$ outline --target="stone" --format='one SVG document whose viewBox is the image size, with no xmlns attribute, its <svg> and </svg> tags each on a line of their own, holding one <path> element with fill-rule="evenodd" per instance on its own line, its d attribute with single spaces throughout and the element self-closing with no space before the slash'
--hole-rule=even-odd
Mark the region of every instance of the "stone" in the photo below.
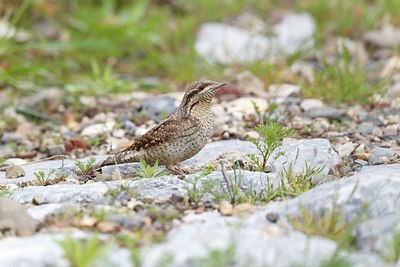
<svg viewBox="0 0 400 267">
<path fill-rule="evenodd" d="M 346 111 L 345 110 L 329 107 L 315 107 L 317 108 L 312 108 L 306 111 L 305 111 L 304 115 L 312 118 L 316 118 L 320 117 L 327 118 L 333 120 L 340 120 L 344 119 L 346 115 Z"/>
<path fill-rule="evenodd" d="M 47 147 L 47 154 L 49 157 L 59 155 L 65 155 L 66 153 L 66 149 L 64 145 L 65 144 L 60 144 L 62 145 L 52 145 Z"/>
<path fill-rule="evenodd" d="M 312 37 L 316 27 L 312 18 L 308 13 L 287 13 L 282 16 L 277 24 L 272 27 L 273 36 L 268 37 L 261 34 L 222 23 L 207 23 L 202 25 L 199 30 L 195 43 L 195 49 L 198 54 L 210 62 L 223 64 L 250 63 L 258 60 L 262 60 L 269 55 L 277 55 L 281 54 L 286 55 L 296 52 L 299 48 L 312 47 L 313 43 Z"/>
<path fill-rule="evenodd" d="M 174 112 L 178 105 L 177 101 L 173 97 L 169 96 L 157 96 L 159 97 L 154 97 L 144 100 L 141 106 L 141 112 L 146 115 L 151 119 L 157 121 L 155 122 L 159 122 L 162 120 L 167 116 L 173 112 Z"/>
<path fill-rule="evenodd" d="M 346 158 L 354 151 L 357 144 L 356 144 L 352 142 L 348 142 L 344 144 L 339 146 L 337 150 L 338 153 L 341 158 Z"/>
<path fill-rule="evenodd" d="M 264 84 L 262 80 L 255 76 L 251 72 L 246 70 L 238 74 L 237 75 L 235 79 L 238 89 L 246 94 L 249 95 L 261 97 L 265 97 L 266 93 L 264 88 Z"/>
<path fill-rule="evenodd" d="M 36 206 L 31 207 L 27 209 L 28 214 L 34 219 L 40 222 L 44 222 L 45 218 L 49 215 L 52 215 L 57 214 L 61 212 L 66 208 L 64 204 L 54 203 L 50 203 L 52 204 L 44 204 Z"/>
<path fill-rule="evenodd" d="M 287 98 L 288 97 L 298 96 L 299 95 L 301 90 L 299 86 L 291 84 L 273 84 L 268 87 L 268 92 L 272 95 L 274 96 Z"/>
<path fill-rule="evenodd" d="M 269 105 L 268 104 L 267 100 L 255 97 L 242 97 L 222 104 L 229 113 L 239 112 L 243 114 L 255 114 L 255 110 L 254 105 L 255 105 L 259 108 L 261 112 L 266 111 Z"/>
<path fill-rule="evenodd" d="M 60 234 L 39 234 L 34 236 L 17 238 L 13 237 L 7 238 L 0 240 L 0 259 L 1 265 L 5 267 L 20 266 L 33 266 L 38 267 L 55 266 L 66 267 L 70 265 L 63 256 L 63 250 L 59 243 L 67 236 Z M 113 246 L 109 254 L 95 262 L 92 266 L 105 267 L 109 266 L 128 267 L 133 267 L 130 258 L 130 252 L 126 249 L 117 248 Z M 91 234 L 75 230 L 69 235 L 74 239 L 87 239 L 91 237 Z M 104 235 L 97 235 L 103 240 L 108 238 Z"/>
<path fill-rule="evenodd" d="M 39 171 L 43 171 L 47 173 L 55 169 L 56 169 L 56 172 L 50 176 L 50 179 L 53 179 L 57 176 L 54 174 L 59 173 L 67 176 L 71 175 L 71 169 L 75 169 L 75 160 L 65 159 L 59 160 L 53 160 L 27 164 L 23 166 L 24 170 L 26 174 L 23 178 L 16 178 L 11 180 L 6 178 L 3 172 L 0 172 L 0 184 L 6 184 L 13 183 L 17 184 L 22 182 L 33 181 L 37 180 L 34 173 Z M 92 157 L 99 161 L 104 160 L 107 156 L 96 156 Z M 80 159 L 80 161 L 86 162 L 90 157 Z M 23 164 L 27 163 L 25 160 Z"/>
<path fill-rule="evenodd" d="M 329 141 L 325 139 L 305 139 L 303 140 L 283 142 L 283 145 L 275 150 L 269 160 L 269 164 L 272 164 L 273 168 L 273 172 L 280 173 L 278 172 L 283 172 L 289 168 L 292 163 L 294 173 L 304 173 L 307 164 L 310 167 L 323 168 L 321 174 L 327 174 L 331 168 L 333 168 L 341 162 L 341 158 L 333 149 Z M 278 152 L 284 152 L 287 156 L 281 156 L 274 161 L 273 159 Z"/>
<path fill-rule="evenodd" d="M 300 103 L 300 107 L 305 111 L 309 110 L 313 108 L 320 108 L 324 106 L 324 103 L 319 99 L 305 99 Z"/>
<path fill-rule="evenodd" d="M 12 165 L 6 169 L 6 173 L 5 175 L 7 179 L 12 179 L 25 176 L 25 171 L 20 166 L 16 165 Z"/>
<path fill-rule="evenodd" d="M 20 166 L 24 165 L 28 163 L 26 160 L 19 158 L 10 158 L 6 160 L 2 163 L 5 165 L 15 165 Z"/>
<path fill-rule="evenodd" d="M 366 136 L 372 135 L 372 134 L 374 130 L 374 126 L 373 122 L 363 122 L 359 125 L 358 130 L 358 131 L 361 135 Z"/>
<path fill-rule="evenodd" d="M 35 233 L 39 225 L 39 222 L 30 217 L 24 207 L 15 201 L 4 197 L 0 197 L 0 232 L 7 231 L 15 231 L 19 235 L 29 235 Z"/>
<path fill-rule="evenodd" d="M 222 23 L 205 23 L 200 28 L 195 43 L 195 49 L 197 53 L 208 61 L 214 63 L 225 64 L 244 63 L 248 63 L 265 58 L 270 48 L 269 39 L 261 34 L 254 34 L 248 31 L 244 30 Z"/>
<path fill-rule="evenodd" d="M 5 159 L 6 159 L 10 158 L 15 157 L 16 154 L 15 153 L 11 147 L 7 145 L 1 145 L 0 148 L 0 158 Z"/>
<path fill-rule="evenodd" d="M 110 215 L 112 216 L 108 216 L 107 219 L 122 226 L 124 228 L 133 230 L 138 229 L 139 229 L 144 226 L 145 222 L 143 217 L 138 216 L 118 215 Z"/>
<path fill-rule="evenodd" d="M 219 210 L 221 214 L 222 215 L 227 216 L 231 216 L 233 213 L 233 208 L 232 204 L 227 201 L 222 201 L 219 205 Z"/>
<path fill-rule="evenodd" d="M 364 40 L 369 43 L 376 46 L 385 48 L 396 47 L 400 46 L 400 29 L 394 28 L 393 26 L 389 25 L 385 25 L 382 29 L 369 31 L 364 34 Z"/>
<path fill-rule="evenodd" d="M 109 121 L 107 122 L 90 125 L 84 128 L 81 133 L 82 136 L 94 137 L 101 134 L 113 132 L 112 131 L 115 125 L 115 122 L 113 121 Z"/>
<path fill-rule="evenodd" d="M 392 149 L 388 148 L 377 147 L 373 149 L 372 149 L 370 153 L 370 158 L 369 156 L 368 163 L 371 165 L 375 165 L 382 164 L 389 161 L 389 159 L 390 159 L 395 156 L 395 152 Z"/>
<path fill-rule="evenodd" d="M 19 143 L 24 139 L 23 135 L 17 132 L 4 132 L 1 138 L 1 142 L 4 143 L 10 143 L 12 142 Z"/>
<path fill-rule="evenodd" d="M 34 198 L 40 198 L 42 203 L 56 203 L 67 202 L 71 203 L 88 202 L 92 202 L 99 199 L 105 195 L 111 187 L 107 187 L 113 185 L 113 182 L 106 184 L 98 182 L 99 183 L 94 183 L 81 185 L 67 184 L 62 184 L 50 185 L 45 187 L 41 186 L 35 186 L 25 187 L 17 190 L 9 197 L 12 199 L 20 203 L 31 203 Z"/>
<path fill-rule="evenodd" d="M 197 261 L 203 263 L 202 259 L 210 258 L 212 252 L 217 251 L 228 256 L 238 266 L 243 266 L 251 262 L 251 266 L 275 266 L 278 261 L 280 266 L 285 267 L 302 265 L 306 261 L 308 266 L 321 266 L 321 261 L 330 259 L 335 253 L 337 246 L 334 241 L 320 237 L 308 236 L 296 231 L 285 232 L 277 225 L 267 221 L 264 214 L 263 221 L 255 220 L 255 216 L 242 220 L 232 217 L 222 216 L 214 212 L 205 212 L 207 213 L 188 215 L 183 218 L 185 223 L 169 232 L 164 242 L 146 249 L 143 266 L 158 267 L 163 255 L 171 255 L 171 266 L 191 266 Z M 368 253 L 360 253 L 354 252 L 343 255 L 350 262 L 351 266 L 385 266 L 378 256 Z"/>
<path fill-rule="evenodd" d="M 52 112 L 57 110 L 62 103 L 63 97 L 64 94 L 62 89 L 57 88 L 47 88 L 40 90 L 38 93 L 23 100 L 23 103 L 30 108 L 39 109 L 44 107 L 48 112 Z"/>
</svg>

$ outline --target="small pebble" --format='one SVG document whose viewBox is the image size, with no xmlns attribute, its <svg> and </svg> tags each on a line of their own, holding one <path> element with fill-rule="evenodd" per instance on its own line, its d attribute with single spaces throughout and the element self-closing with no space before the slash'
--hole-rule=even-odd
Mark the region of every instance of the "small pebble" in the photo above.
<svg viewBox="0 0 400 267">
<path fill-rule="evenodd" d="M 5 175 L 7 179 L 12 179 L 25 176 L 25 172 L 20 166 L 16 165 L 12 165 L 6 169 L 6 173 Z"/>
<path fill-rule="evenodd" d="M 222 215 L 227 216 L 231 216 L 233 213 L 233 208 L 232 204 L 226 201 L 222 201 L 219 206 L 219 210 Z"/>
</svg>

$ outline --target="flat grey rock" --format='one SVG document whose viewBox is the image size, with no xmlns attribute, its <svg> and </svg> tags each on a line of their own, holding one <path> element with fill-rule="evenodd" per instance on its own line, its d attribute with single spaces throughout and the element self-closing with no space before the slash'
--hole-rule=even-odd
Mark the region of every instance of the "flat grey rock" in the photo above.
<svg viewBox="0 0 400 267">
<path fill-rule="evenodd" d="M 284 142 L 282 146 L 278 148 L 269 161 L 273 166 L 273 170 L 276 172 L 281 172 L 288 169 L 292 163 L 294 172 L 299 173 L 304 173 L 307 164 L 310 167 L 324 168 L 321 173 L 326 174 L 330 171 L 329 170 L 341 162 L 341 158 L 333 149 L 330 143 L 327 139 L 303 139 L 296 141 L 290 141 Z M 276 161 L 272 162 L 272 160 L 277 152 L 285 152 L 286 156 L 285 157 L 281 156 Z"/>
<path fill-rule="evenodd" d="M 196 266 L 191 264 L 202 258 L 207 258 L 212 251 L 218 251 L 230 258 L 240 267 L 251 262 L 251 266 L 279 266 L 298 266 L 307 263 L 307 266 L 319 266 L 322 261 L 332 257 L 336 249 L 336 244 L 330 240 L 318 237 L 308 237 L 299 232 L 293 231 L 286 233 L 276 225 L 268 223 L 266 219 L 256 225 L 248 224 L 246 219 L 243 221 L 237 218 L 224 217 L 215 212 L 211 212 L 198 215 L 189 215 L 184 218 L 185 223 L 168 233 L 166 241 L 158 245 L 153 246 L 145 250 L 143 254 L 144 262 L 143 267 L 154 267 L 159 265 L 164 255 L 170 255 L 173 261 L 169 266 L 179 267 L 190 266 Z M 379 258 L 374 255 L 355 253 L 347 253 L 345 258 L 354 266 L 385 266 Z M 230 245 L 233 245 L 233 254 L 225 254 Z"/>
<path fill-rule="evenodd" d="M 14 231 L 18 234 L 24 235 L 28 234 L 32 234 L 38 229 L 39 222 L 32 218 L 27 212 L 25 208 L 18 203 L 12 200 L 5 197 L 0 197 L 0 232 L 5 231 L 10 231 L 8 230 Z"/>
<path fill-rule="evenodd" d="M 0 240 L 0 266 L 5 267 L 33 267 L 46 267 L 50 266 L 65 267 L 69 266 L 67 261 L 62 257 L 63 251 L 57 241 L 62 241 L 66 236 L 62 234 L 37 234 L 39 235 L 28 237 L 22 237 L 18 238 L 14 237 L 7 238 Z M 106 260 L 102 259 L 94 264 L 95 266 L 108 267 L 106 266 L 133 267 L 129 257 L 130 252 L 126 249 L 113 248 L 109 256 L 105 255 Z M 89 238 L 91 234 L 79 231 L 75 231 L 71 234 L 73 238 Z M 105 236 L 100 236 L 100 238 L 105 238 Z"/>
<path fill-rule="evenodd" d="M 191 188 L 194 177 L 199 174 L 188 175 L 184 181 L 174 176 L 165 176 L 158 178 L 145 178 L 138 180 L 120 180 L 108 182 L 96 182 L 82 185 L 68 184 L 61 184 L 45 186 L 33 186 L 21 188 L 16 190 L 11 194 L 10 198 L 21 203 L 32 203 L 33 199 L 38 200 L 42 203 L 68 203 L 93 202 L 100 200 L 111 189 L 117 189 L 122 185 L 136 192 L 136 198 L 142 198 L 149 197 L 154 199 L 163 198 L 170 198 L 173 194 L 183 196 L 187 194 L 187 188 Z M 265 188 L 269 182 L 274 184 L 275 189 L 280 180 L 277 175 L 246 171 L 241 171 L 240 176 L 242 190 L 252 190 L 258 193 Z M 35 209 L 31 208 L 31 212 L 37 212 L 36 217 L 40 218 L 49 212 L 53 212 L 59 206 L 49 206 L 40 210 L 40 206 Z M 222 175 L 220 171 L 216 171 L 200 179 L 204 180 L 223 180 Z M 234 171 L 227 171 L 227 174 L 234 179 Z"/>
<path fill-rule="evenodd" d="M 12 183 L 17 184 L 28 181 L 33 181 L 37 180 L 34 174 L 35 172 L 44 171 L 46 174 L 55 169 L 55 173 L 50 176 L 50 180 L 56 178 L 56 173 L 62 173 L 71 174 L 70 170 L 75 167 L 75 160 L 64 159 L 66 160 L 52 160 L 23 165 L 21 166 L 26 173 L 24 177 L 17 178 L 13 179 L 6 179 L 5 172 L 0 172 L 0 185 L 4 184 L 8 184 Z M 107 157 L 105 156 L 95 156 L 94 158 L 98 161 L 103 160 Z M 87 157 L 78 160 L 85 162 L 92 157 Z"/>
<path fill-rule="evenodd" d="M 65 205 L 58 203 L 52 203 L 50 204 L 44 204 L 31 207 L 27 209 L 28 214 L 34 219 L 38 221 L 43 222 L 47 215 L 56 214 L 61 212 L 65 206 Z"/>
<path fill-rule="evenodd" d="M 23 203 L 31 203 L 34 198 L 39 199 L 41 203 L 55 203 L 68 202 L 72 203 L 87 202 L 91 202 L 95 201 L 104 196 L 104 194 L 108 192 L 108 190 L 114 188 L 123 182 L 117 181 L 115 182 L 111 182 L 105 183 L 99 182 L 86 184 L 82 185 L 68 184 L 61 184 L 45 186 L 32 186 L 21 188 L 16 190 L 11 194 L 10 198 L 18 202 Z"/>
<path fill-rule="evenodd" d="M 300 213 L 299 209 L 303 207 L 316 216 L 324 215 L 324 212 L 332 210 L 334 205 L 346 221 L 351 221 L 357 219 L 360 214 L 365 208 L 365 204 L 369 204 L 364 215 L 367 220 L 356 227 L 357 236 L 356 241 L 360 249 L 374 248 L 381 234 L 392 234 L 394 227 L 396 227 L 393 218 L 397 218 L 400 214 L 400 165 L 396 164 L 383 166 L 366 166 L 361 169 L 360 173 L 350 177 L 341 179 L 318 186 L 294 199 L 284 202 L 270 203 L 264 212 L 254 215 L 251 219 L 253 226 L 263 222 L 267 213 L 275 213 L 280 214 L 280 218 L 287 223 L 286 216 L 296 216 Z M 368 226 L 382 224 L 377 227 L 369 228 Z"/>
<path fill-rule="evenodd" d="M 330 107 L 317 107 L 309 109 L 308 110 L 304 112 L 304 115 L 312 118 L 316 118 L 321 117 L 330 119 L 335 120 L 341 120 L 345 118 L 346 114 L 346 110 L 339 109 Z"/>
</svg>

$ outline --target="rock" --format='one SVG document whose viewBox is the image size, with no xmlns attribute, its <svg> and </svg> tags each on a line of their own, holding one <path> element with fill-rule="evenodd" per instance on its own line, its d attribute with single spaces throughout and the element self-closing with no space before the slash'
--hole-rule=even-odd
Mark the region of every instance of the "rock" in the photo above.
<svg viewBox="0 0 400 267">
<path fill-rule="evenodd" d="M 325 139 L 303 139 L 305 140 L 291 141 L 287 141 L 273 153 L 268 164 L 272 164 L 274 172 L 283 172 L 289 168 L 291 163 L 295 173 L 304 173 L 307 163 L 309 167 L 316 167 L 323 168 L 321 174 L 327 174 L 329 170 L 341 162 L 339 155 L 334 151 L 329 141 Z M 280 152 L 285 152 L 286 156 L 282 156 L 273 161 L 274 156 Z"/>
<path fill-rule="evenodd" d="M 107 218 L 107 219 L 122 226 L 124 228 L 134 230 L 139 229 L 144 226 L 145 223 L 144 218 L 142 218 L 139 216 L 116 215 L 112 215 Z"/>
<path fill-rule="evenodd" d="M 339 146 L 337 150 L 340 157 L 342 158 L 346 158 L 354 151 L 357 144 L 350 142 L 348 142 L 344 144 Z"/>
<path fill-rule="evenodd" d="M 315 25 L 311 16 L 306 13 L 288 13 L 283 15 L 277 24 L 273 26 L 273 32 L 274 36 L 268 37 L 263 35 L 222 23 L 207 23 L 202 25 L 199 30 L 195 44 L 195 49 L 197 53 L 209 61 L 222 64 L 249 63 L 259 60 L 263 60 L 267 56 L 281 54 L 285 55 L 294 53 L 300 48 L 311 47 L 313 43 L 312 37 L 315 30 Z"/>
<path fill-rule="evenodd" d="M 56 110 L 62 104 L 63 94 L 63 90 L 62 90 L 58 88 L 47 88 L 39 91 L 39 92 L 32 96 L 27 98 L 23 101 L 28 107 L 36 109 L 39 109 L 44 107 L 48 112 L 52 112 Z"/>
<path fill-rule="evenodd" d="M 113 137 L 120 138 L 126 137 L 125 136 L 125 131 L 122 129 L 117 129 L 119 130 L 114 130 L 112 133 Z"/>
<path fill-rule="evenodd" d="M 261 97 L 265 97 L 266 93 L 264 88 L 264 84 L 262 80 L 255 76 L 249 71 L 243 71 L 237 75 L 235 80 L 238 88 L 241 92 L 243 92 L 248 95 L 256 96 Z"/>
<path fill-rule="evenodd" d="M 33 234 L 37 230 L 39 223 L 35 220 L 30 217 L 25 209 L 18 203 L 14 201 L 4 197 L 0 197 L 0 232 L 7 231 L 15 231 L 19 235 L 28 235 Z"/>
<path fill-rule="evenodd" d="M 297 96 L 300 94 L 300 90 L 301 91 L 299 86 L 291 84 L 273 84 L 268 87 L 268 92 L 274 96 L 287 98 L 288 97 Z"/>
<path fill-rule="evenodd" d="M 47 147 L 47 154 L 49 157 L 59 155 L 65 155 L 66 153 L 66 149 L 64 145 L 65 144 L 60 144 L 62 145 L 52 145 Z"/>
<path fill-rule="evenodd" d="M 135 131 L 135 138 L 138 138 L 145 134 L 149 129 L 142 127 L 137 127 Z"/>
<path fill-rule="evenodd" d="M 56 266 L 65 267 L 70 265 L 63 256 L 64 251 L 60 245 L 59 242 L 65 239 L 65 235 L 59 234 L 39 234 L 34 236 L 17 238 L 13 237 L 0 240 L 0 259 L 1 265 L 5 267 L 20 266 L 33 266 L 37 267 Z M 110 254 L 97 256 L 104 256 L 95 261 L 92 266 L 105 267 L 109 266 L 128 267 L 133 267 L 130 258 L 129 250 L 117 248 L 114 245 L 111 249 Z M 75 230 L 70 235 L 74 240 L 81 239 L 88 239 L 92 236 L 90 234 Z M 103 235 L 99 235 L 102 240 L 108 239 Z"/>
<path fill-rule="evenodd" d="M 198 154 L 191 158 L 183 162 L 182 161 L 182 165 L 187 166 L 203 166 L 207 165 L 212 161 L 213 161 L 222 155 L 228 153 L 239 153 L 245 155 L 249 153 L 257 153 L 256 147 L 251 143 L 247 141 L 236 140 L 232 140 L 227 140 L 215 142 L 208 143 Z"/>
<path fill-rule="evenodd" d="M 36 206 L 31 207 L 27 209 L 28 214 L 34 219 L 41 222 L 44 222 L 45 218 L 49 215 L 57 214 L 65 210 L 66 209 L 65 205 L 57 203 L 54 203 L 50 204 L 44 204 Z"/>
<path fill-rule="evenodd" d="M 314 41 L 312 38 L 316 29 L 313 17 L 309 14 L 304 12 L 302 13 L 294 13 L 288 12 L 282 16 L 277 24 L 273 26 L 274 33 L 277 37 L 278 46 L 279 51 L 284 54 L 292 54 L 296 52 L 300 49 L 306 49 L 310 48 L 314 45 Z"/>
<path fill-rule="evenodd" d="M 23 159 L 17 158 L 10 158 L 6 160 L 2 163 L 5 165 L 15 165 L 19 166 L 27 164 L 27 161 Z"/>
<path fill-rule="evenodd" d="M 255 112 L 254 105 L 255 105 L 259 108 L 261 112 L 266 111 L 269 105 L 268 104 L 267 100 L 259 98 L 253 97 L 242 97 L 229 102 L 223 103 L 224 108 L 230 113 L 239 112 L 243 114 L 255 114 Z"/>
<path fill-rule="evenodd" d="M 13 183 L 17 184 L 23 182 L 32 181 L 36 181 L 37 179 L 34 174 L 34 173 L 39 171 L 43 171 L 47 173 L 55 169 L 57 169 L 56 173 L 62 174 L 66 176 L 71 175 L 71 169 L 75 169 L 75 160 L 65 159 L 60 160 L 53 160 L 27 164 L 23 167 L 26 174 L 24 177 L 20 178 L 11 179 L 6 179 L 6 178 L 3 172 L 0 172 L 0 184 L 8 184 Z M 94 156 L 98 161 L 103 160 L 107 157 L 105 156 Z M 85 162 L 92 157 L 90 157 L 85 158 L 79 160 Z M 50 175 L 50 179 L 54 179 L 56 174 Z M 27 161 L 22 160 L 24 165 Z M 21 161 L 20 159 L 17 161 Z"/>
<path fill-rule="evenodd" d="M 370 158 L 369 156 L 368 163 L 371 165 L 376 165 L 385 163 L 389 161 L 389 159 L 390 159 L 395 156 L 395 152 L 389 148 L 375 147 L 377 148 L 372 149 L 370 153 Z"/>
<path fill-rule="evenodd" d="M 373 122 L 363 122 L 359 125 L 358 129 L 359 133 L 364 136 L 367 136 L 372 134 L 374 130 L 374 126 Z"/>
<path fill-rule="evenodd" d="M 7 179 L 12 179 L 25 176 L 25 172 L 20 166 L 16 165 L 12 165 L 6 169 L 6 173 L 5 175 Z"/>
<path fill-rule="evenodd" d="M 325 105 L 324 104 L 320 99 L 305 99 L 300 103 L 300 107 L 305 111 L 309 110 L 313 108 L 321 108 Z"/>
<path fill-rule="evenodd" d="M 341 109 L 334 108 L 328 107 L 315 107 L 317 108 L 312 108 L 306 111 L 305 111 L 304 115 L 312 118 L 316 118 L 321 117 L 330 119 L 335 120 L 343 120 L 346 115 L 346 111 Z"/>
<path fill-rule="evenodd" d="M 400 29 L 393 28 L 393 26 L 389 25 L 385 25 L 383 29 L 379 30 L 375 30 L 366 32 L 364 35 L 364 40 L 369 43 L 376 46 L 381 47 L 389 48 L 392 47 L 396 47 L 400 46 Z"/>
<path fill-rule="evenodd" d="M 266 37 L 259 34 L 255 34 L 223 23 L 208 23 L 202 25 L 199 30 L 195 44 L 195 49 L 197 53 L 208 61 L 223 64 L 248 63 L 265 58 L 270 48 L 269 39 Z"/>
<path fill-rule="evenodd" d="M 280 266 L 285 267 L 301 265 L 307 262 L 307 266 L 321 266 L 321 261 L 330 259 L 336 251 L 336 244 L 331 240 L 313 236 L 308 236 L 295 231 L 284 232 L 280 227 L 267 221 L 264 212 L 263 221 L 255 220 L 255 216 L 242 220 L 232 217 L 224 217 L 212 211 L 200 214 L 183 217 L 185 223 L 169 232 L 164 242 L 147 249 L 144 260 L 144 265 L 150 267 L 158 266 L 164 254 L 171 255 L 171 266 L 194 266 L 192 263 L 208 261 L 216 251 L 232 260 L 238 266 L 243 266 L 251 262 L 251 266 L 275 266 L 278 261 Z M 351 266 L 384 266 L 383 262 L 375 255 L 368 253 L 345 253 L 344 257 L 350 262 Z"/>
<path fill-rule="evenodd" d="M 105 194 L 106 194 L 113 184 L 112 182 L 106 185 L 106 184 L 98 182 L 99 183 L 94 183 L 81 185 L 65 184 L 50 185 L 45 187 L 41 186 L 35 186 L 25 187 L 15 191 L 10 198 L 20 203 L 31 203 L 34 198 L 40 198 L 42 203 L 53 203 L 68 202 L 72 203 L 87 202 L 92 202 L 96 200 L 101 198 Z"/>
<path fill-rule="evenodd" d="M 115 127 L 115 122 L 113 121 L 107 121 L 109 122 L 90 125 L 86 127 L 82 130 L 81 135 L 84 136 L 94 137 L 101 134 L 108 133 L 112 132 L 114 125 Z"/>
<path fill-rule="evenodd" d="M 221 214 L 222 215 L 227 216 L 231 216 L 233 213 L 233 208 L 232 204 L 227 201 L 222 201 L 219 206 L 219 210 Z"/>
<path fill-rule="evenodd" d="M 101 221 L 96 224 L 96 229 L 97 229 L 102 233 L 115 233 L 119 231 L 120 231 L 121 227 L 119 224 L 111 221 Z"/>
<path fill-rule="evenodd" d="M 144 100 L 141 106 L 142 110 L 142 114 L 143 113 L 148 116 L 157 122 L 159 122 L 174 111 L 177 107 L 178 105 L 174 97 L 168 96 L 157 96 L 159 97 L 154 97 Z"/>
<path fill-rule="evenodd" d="M 0 146 L 0 158 L 5 159 L 6 159 L 10 158 L 15 157 L 15 153 L 11 147 L 7 145 L 4 145 Z"/>
<path fill-rule="evenodd" d="M 17 132 L 4 132 L 1 138 L 1 142 L 4 143 L 10 143 L 12 142 L 19 143 L 24 139 L 23 135 Z"/>
<path fill-rule="evenodd" d="M 358 146 L 355 150 L 353 154 L 353 156 L 360 160 L 362 160 L 364 161 L 369 159 L 369 153 L 367 152 L 364 144 L 362 144 Z"/>
</svg>

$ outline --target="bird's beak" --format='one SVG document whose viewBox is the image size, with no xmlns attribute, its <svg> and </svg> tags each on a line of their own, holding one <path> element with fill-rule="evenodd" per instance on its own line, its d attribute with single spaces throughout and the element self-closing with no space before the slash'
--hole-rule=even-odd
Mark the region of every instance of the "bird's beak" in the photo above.
<svg viewBox="0 0 400 267">
<path fill-rule="evenodd" d="M 222 87 L 228 84 L 226 83 L 218 83 L 209 88 L 209 91 L 214 91 L 214 92 L 221 88 Z"/>
</svg>

